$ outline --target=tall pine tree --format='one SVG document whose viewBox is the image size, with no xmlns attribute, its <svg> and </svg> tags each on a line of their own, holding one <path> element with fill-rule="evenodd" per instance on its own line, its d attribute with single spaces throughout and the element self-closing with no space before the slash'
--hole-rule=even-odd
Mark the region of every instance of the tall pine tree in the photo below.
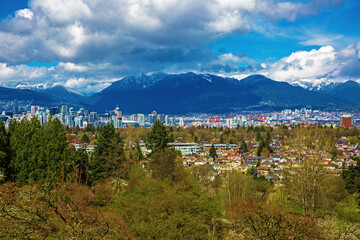
<svg viewBox="0 0 360 240">
<path fill-rule="evenodd" d="M 10 160 L 9 151 L 9 140 L 8 135 L 5 129 L 5 127 L 1 119 L 0 121 L 0 182 L 4 181 L 7 177 L 8 179 L 9 172 L 9 168 L 8 170 Z"/>
<path fill-rule="evenodd" d="M 124 141 L 116 131 L 113 125 L 107 124 L 106 126 L 102 127 L 100 133 L 95 140 L 96 147 L 92 158 L 90 162 L 89 171 L 89 183 L 92 184 L 101 178 L 109 176 L 124 165 L 125 160 L 124 149 Z"/>
<path fill-rule="evenodd" d="M 151 130 L 147 135 L 146 140 L 146 144 L 147 148 L 151 150 L 153 154 L 155 152 L 166 148 L 168 143 L 172 141 L 173 141 L 173 135 L 167 131 L 166 127 L 163 123 L 158 120 L 156 120 Z"/>
</svg>

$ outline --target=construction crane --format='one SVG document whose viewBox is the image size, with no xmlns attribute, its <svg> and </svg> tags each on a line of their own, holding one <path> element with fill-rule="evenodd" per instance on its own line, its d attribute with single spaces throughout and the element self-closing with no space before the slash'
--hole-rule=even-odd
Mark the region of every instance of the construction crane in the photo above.
<svg viewBox="0 0 360 240">
<path fill-rule="evenodd" d="M 230 119 L 234 118 L 233 117 L 233 113 L 231 111 Z"/>
<path fill-rule="evenodd" d="M 217 123 L 219 123 L 220 119 L 219 115 L 217 115 L 216 120 Z"/>
<path fill-rule="evenodd" d="M 210 123 L 210 124 L 214 122 L 214 117 L 215 116 L 211 115 L 209 123 Z"/>
<path fill-rule="evenodd" d="M 251 111 L 250 121 L 254 120 L 253 119 L 253 113 Z"/>
<path fill-rule="evenodd" d="M 31 107 L 32 103 L 33 103 L 34 99 L 32 99 L 29 104 L 26 105 L 26 107 Z"/>
<path fill-rule="evenodd" d="M 263 121 L 263 112 L 261 110 L 261 114 L 260 121 Z"/>
</svg>

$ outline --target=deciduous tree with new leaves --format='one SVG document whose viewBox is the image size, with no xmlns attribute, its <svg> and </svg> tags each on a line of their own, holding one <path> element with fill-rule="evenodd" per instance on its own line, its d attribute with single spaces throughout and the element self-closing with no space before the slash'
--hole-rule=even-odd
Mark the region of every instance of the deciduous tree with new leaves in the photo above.
<svg viewBox="0 0 360 240">
<path fill-rule="evenodd" d="M 7 183 L 0 186 L 0 238 L 3 239 L 125 239 L 130 239 L 131 235 L 125 224 L 112 212 L 101 210 L 95 204 L 96 197 L 89 187 L 71 183 L 59 183 L 52 185 L 38 185 L 36 184 L 19 187 L 14 183 Z"/>
<path fill-rule="evenodd" d="M 284 173 L 284 183 L 288 192 L 289 199 L 302 207 L 304 215 L 314 214 L 316 210 L 323 205 L 328 186 L 327 187 L 326 180 L 327 170 L 323 167 L 322 160 L 329 155 L 328 154 L 331 147 L 327 145 L 324 137 L 320 131 L 316 131 L 303 127 L 297 127 L 293 132 L 292 136 L 288 139 L 288 143 L 293 151 L 294 155 L 288 155 L 289 158 L 293 157 L 289 168 Z"/>
</svg>

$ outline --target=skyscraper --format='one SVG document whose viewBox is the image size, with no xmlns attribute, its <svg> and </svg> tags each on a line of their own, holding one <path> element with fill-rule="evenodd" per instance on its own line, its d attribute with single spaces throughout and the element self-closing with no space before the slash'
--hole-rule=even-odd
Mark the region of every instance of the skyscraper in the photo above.
<svg viewBox="0 0 360 240">
<path fill-rule="evenodd" d="M 148 117 L 148 121 L 151 125 L 152 124 L 155 122 L 156 118 L 157 117 L 153 114 L 149 114 Z"/>
<path fill-rule="evenodd" d="M 36 112 L 37 108 L 36 106 L 31 106 L 31 111 L 30 111 L 32 116 L 34 116 Z"/>
<path fill-rule="evenodd" d="M 140 125 L 141 126 L 145 125 L 145 118 L 144 114 L 138 114 L 138 119 L 137 119 Z"/>
<path fill-rule="evenodd" d="M 184 127 L 184 120 L 185 119 L 181 118 L 179 120 L 179 126 Z"/>
<path fill-rule="evenodd" d="M 175 118 L 174 117 L 170 117 L 169 120 L 171 126 L 175 126 Z"/>
<path fill-rule="evenodd" d="M 14 114 L 19 114 L 19 103 L 18 99 L 15 99 L 14 102 Z"/>
<path fill-rule="evenodd" d="M 340 123 L 341 127 L 346 128 L 351 128 L 352 126 L 352 116 L 350 115 L 343 115 L 342 114 Z"/>
<path fill-rule="evenodd" d="M 64 119 L 66 114 L 67 114 L 68 110 L 68 109 L 67 105 L 62 105 L 61 110 L 61 115 L 62 119 Z"/>
</svg>

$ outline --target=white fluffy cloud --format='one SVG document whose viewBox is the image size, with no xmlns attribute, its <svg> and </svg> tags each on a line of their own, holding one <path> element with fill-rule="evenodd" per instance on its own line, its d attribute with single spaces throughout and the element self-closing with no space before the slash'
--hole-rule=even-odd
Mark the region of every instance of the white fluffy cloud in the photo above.
<svg viewBox="0 0 360 240">
<path fill-rule="evenodd" d="M 80 92 L 86 94 L 90 94 L 98 92 L 107 87 L 111 85 L 111 82 L 115 81 L 115 79 L 108 79 L 104 80 L 94 79 L 77 78 L 73 78 L 68 80 L 67 80 L 64 85 L 65 86 L 71 88 L 75 90 L 82 90 L 78 92 Z"/>
<path fill-rule="evenodd" d="M 331 46 L 325 46 L 318 49 L 319 50 L 314 49 L 310 51 L 301 51 L 295 52 L 290 55 L 271 65 L 268 71 L 268 77 L 281 81 L 307 80 L 312 80 L 325 79 L 337 81 L 343 81 L 351 79 L 360 79 L 360 41 L 337 51 Z"/>
<path fill-rule="evenodd" d="M 74 64 L 75 63 L 65 62 L 67 63 L 61 62 L 58 65 L 58 67 L 62 68 L 66 71 L 75 72 L 83 72 L 88 70 L 88 67 Z"/>
<path fill-rule="evenodd" d="M 81 0 L 33 0 L 29 2 L 31 7 L 38 14 L 48 17 L 51 22 L 58 23 L 71 23 L 78 20 L 82 19 L 91 18 L 91 10 L 87 4 Z"/>
<path fill-rule="evenodd" d="M 32 19 L 34 15 L 32 11 L 29 9 L 21 9 L 23 10 L 18 10 L 15 14 L 16 17 L 21 17 L 26 18 L 31 20 Z"/>
<path fill-rule="evenodd" d="M 9 79 L 16 79 L 19 81 L 29 80 L 36 79 L 41 79 L 47 75 L 50 70 L 44 67 L 36 68 L 29 67 L 25 65 L 8 66 L 6 63 L 0 63 L 0 82 L 5 81 Z"/>
<path fill-rule="evenodd" d="M 328 75 L 332 75 L 334 70 L 336 69 L 335 62 L 335 58 L 336 52 L 332 46 L 326 46 L 319 49 L 320 50 L 302 51 L 293 53 L 288 57 L 282 59 L 271 67 L 269 74 L 272 78 L 280 80 L 291 80 L 301 78 L 310 78 L 323 77 Z"/>
</svg>

